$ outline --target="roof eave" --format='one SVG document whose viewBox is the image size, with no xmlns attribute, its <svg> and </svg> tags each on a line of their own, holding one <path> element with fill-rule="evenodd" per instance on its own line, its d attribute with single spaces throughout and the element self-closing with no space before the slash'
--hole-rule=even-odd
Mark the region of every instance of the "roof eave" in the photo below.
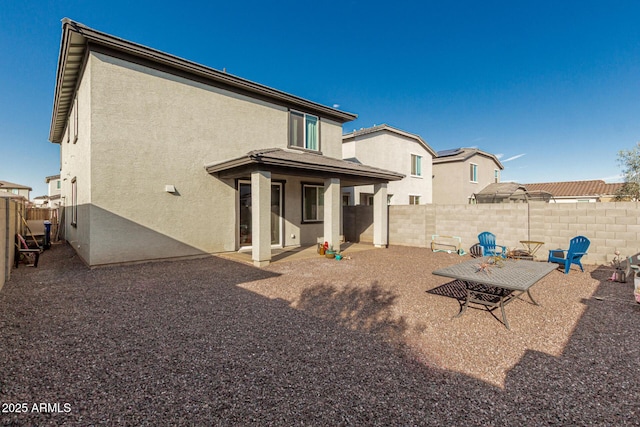
<svg viewBox="0 0 640 427">
<path fill-rule="evenodd" d="M 82 67 L 82 63 L 68 75 L 67 70 L 69 52 L 72 47 L 80 47 L 79 43 L 71 44 L 75 34 L 79 36 L 77 40 L 82 42 L 82 56 L 85 56 L 88 41 L 116 50 L 182 70 L 220 83 L 302 109 L 309 110 L 327 118 L 343 123 L 357 119 L 357 115 L 332 108 L 226 73 L 138 44 L 92 29 L 65 17 L 62 21 L 63 27 L 56 79 L 52 119 L 49 138 L 51 142 L 60 143 L 64 132 L 64 124 L 69 111 L 67 105 L 61 105 L 63 87 L 73 86 L 69 97 L 73 99 L 76 90 L 79 71 Z"/>
<path fill-rule="evenodd" d="M 232 169 L 255 165 L 256 166 L 261 166 L 294 170 L 301 170 L 358 177 L 363 177 L 391 181 L 401 180 L 405 175 L 395 172 L 378 169 L 374 170 L 352 169 L 345 167 L 318 164 L 316 163 L 312 164 L 304 162 L 287 159 L 282 159 L 251 153 L 244 156 L 226 161 L 207 164 L 204 166 L 206 171 L 211 174 L 217 174 Z"/>
</svg>

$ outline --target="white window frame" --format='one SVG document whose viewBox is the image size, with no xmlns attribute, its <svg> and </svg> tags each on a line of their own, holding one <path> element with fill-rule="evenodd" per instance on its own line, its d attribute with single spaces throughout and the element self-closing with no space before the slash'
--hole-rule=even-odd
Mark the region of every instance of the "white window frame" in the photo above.
<svg viewBox="0 0 640 427">
<path fill-rule="evenodd" d="M 470 175 L 470 182 L 477 183 L 478 181 L 478 165 L 474 163 L 470 163 L 470 171 L 469 169 Z"/>
<path fill-rule="evenodd" d="M 409 205 L 420 205 L 420 201 L 421 195 L 414 194 L 410 194 L 409 197 Z"/>
<path fill-rule="evenodd" d="M 411 169 L 410 173 L 412 177 L 422 177 L 422 156 L 417 154 L 412 153 L 411 156 Z M 414 164 L 415 166 L 415 172 L 417 173 L 414 173 Z M 415 163 L 414 161 L 415 158 Z"/>
<path fill-rule="evenodd" d="M 320 118 L 317 116 L 305 113 L 300 111 L 294 110 L 289 110 L 289 128 L 288 132 L 289 142 L 288 144 L 290 148 L 293 148 L 307 150 L 315 152 L 320 152 Z M 294 115 L 302 118 L 302 136 L 303 146 L 299 145 L 294 145 L 292 142 L 293 138 L 292 131 L 292 116 Z M 313 118 L 316 122 L 316 135 L 315 148 L 311 147 L 310 146 L 307 136 L 307 122 L 308 118 Z"/>
<path fill-rule="evenodd" d="M 323 222 L 324 218 L 324 185 L 320 184 L 306 183 L 302 183 L 302 223 L 316 223 Z M 315 218 L 311 218 L 306 209 L 307 204 L 306 195 L 306 188 L 316 188 L 316 198 L 315 202 L 316 210 L 316 214 Z"/>
<path fill-rule="evenodd" d="M 499 183 L 500 181 L 500 170 L 498 169 L 494 169 L 494 181 L 495 183 Z"/>
</svg>

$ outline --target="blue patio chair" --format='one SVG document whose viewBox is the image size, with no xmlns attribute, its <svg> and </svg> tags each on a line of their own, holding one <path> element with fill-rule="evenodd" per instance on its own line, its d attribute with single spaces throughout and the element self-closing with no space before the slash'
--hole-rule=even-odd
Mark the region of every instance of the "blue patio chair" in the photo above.
<svg viewBox="0 0 640 427">
<path fill-rule="evenodd" d="M 506 258 L 506 246 L 497 245 L 495 235 L 486 231 L 479 234 L 478 238 L 482 256 L 501 256 L 502 258 Z"/>
<path fill-rule="evenodd" d="M 585 272 L 581 263 L 581 258 L 586 255 L 590 244 L 590 240 L 583 236 L 577 236 L 570 240 L 569 249 L 565 250 L 559 249 L 549 251 L 548 262 L 558 263 L 564 265 L 564 273 L 569 274 L 571 264 L 575 264 L 579 266 L 582 272 Z"/>
</svg>

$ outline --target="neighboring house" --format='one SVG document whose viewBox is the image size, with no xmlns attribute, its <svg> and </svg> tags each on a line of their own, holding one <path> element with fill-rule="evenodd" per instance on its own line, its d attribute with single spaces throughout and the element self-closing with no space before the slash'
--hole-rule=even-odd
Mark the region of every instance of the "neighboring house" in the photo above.
<svg viewBox="0 0 640 427">
<path fill-rule="evenodd" d="M 60 196 L 61 192 L 61 182 L 60 175 L 56 175 L 52 176 L 45 177 L 45 181 L 48 185 L 48 195 L 51 199 L 52 198 L 56 196 Z"/>
<path fill-rule="evenodd" d="M 342 160 L 342 125 L 356 116 L 91 29 L 68 19 L 64 19 L 49 140 L 61 146 L 61 193 L 65 204 L 64 237 L 89 266 L 135 261 L 184 257 L 246 249 L 251 251 L 254 264 L 263 266 L 270 261 L 272 247 L 315 245 L 319 238 L 338 247 L 341 231 L 341 186 L 374 185 L 374 245 L 387 244 L 387 182 L 402 179 L 402 174 Z"/>
<path fill-rule="evenodd" d="M 500 161 L 492 154 L 473 148 L 457 148 L 437 152 L 437 157 L 433 159 L 433 203 L 444 204 L 464 204 L 475 203 L 474 194 L 478 193 L 488 185 L 492 183 L 499 183 L 501 171 L 505 168 Z"/>
<path fill-rule="evenodd" d="M 573 203 L 580 202 L 584 203 L 603 202 L 613 201 L 618 190 L 623 184 L 621 183 L 606 183 L 602 180 L 588 180 L 586 181 L 578 181 L 558 182 L 540 183 L 524 184 L 528 192 L 533 194 L 537 192 L 543 192 L 550 193 L 553 197 L 548 201 L 551 203 Z"/>
<path fill-rule="evenodd" d="M 24 197 L 28 200 L 30 200 L 30 192 L 33 189 L 30 187 L 5 181 L 0 181 L 0 191 L 7 192 L 16 195 Z"/>
<path fill-rule="evenodd" d="M 34 202 L 37 206 L 45 208 L 46 207 L 53 209 L 60 207 L 61 203 L 61 183 L 60 175 L 56 175 L 52 176 L 45 177 L 45 181 L 48 185 L 48 195 L 34 198 Z"/>
<path fill-rule="evenodd" d="M 529 198 L 526 187 L 520 184 L 512 182 L 507 182 L 503 183 L 493 183 L 488 185 L 479 192 L 474 194 L 474 196 L 476 203 L 503 203 L 526 202 L 530 199 Z"/>
<path fill-rule="evenodd" d="M 436 153 L 421 137 L 384 124 L 344 134 L 342 138 L 342 155 L 345 160 L 372 165 L 385 169 L 400 172 L 406 176 L 401 180 L 389 183 L 388 190 L 388 203 L 394 205 L 423 204 L 432 203 L 432 160 Z M 343 188 L 343 205 L 372 205 L 374 189 L 372 185 L 366 186 Z"/>
</svg>

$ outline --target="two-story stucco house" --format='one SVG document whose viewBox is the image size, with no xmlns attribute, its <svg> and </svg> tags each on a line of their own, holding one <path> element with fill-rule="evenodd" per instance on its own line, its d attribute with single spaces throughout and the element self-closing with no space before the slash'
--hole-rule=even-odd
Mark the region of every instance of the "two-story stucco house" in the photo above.
<svg viewBox="0 0 640 427">
<path fill-rule="evenodd" d="M 27 186 L 6 181 L 0 181 L 0 191 L 10 193 L 14 195 L 21 196 L 25 198 L 28 202 L 30 199 L 30 193 L 33 189 L 31 187 Z"/>
<path fill-rule="evenodd" d="M 488 185 L 494 183 L 500 183 L 500 173 L 504 168 L 500 161 L 492 154 L 473 148 L 457 148 L 438 152 L 437 157 L 433 159 L 433 202 L 440 204 L 464 204 L 475 203 L 474 194 L 478 193 Z"/>
<path fill-rule="evenodd" d="M 46 176 L 45 181 L 48 187 L 48 194 L 44 196 L 35 197 L 34 202 L 37 206 L 44 207 L 52 208 L 57 208 L 61 206 L 61 190 L 62 182 L 59 175 L 52 176 Z"/>
<path fill-rule="evenodd" d="M 65 205 L 65 238 L 89 266 L 135 261 L 183 257 L 250 249 L 255 265 L 264 265 L 270 261 L 272 247 L 313 245 L 319 238 L 339 246 L 342 186 L 374 185 L 374 245 L 386 245 L 387 182 L 402 179 L 403 174 L 342 160 L 342 125 L 357 116 L 332 108 L 92 29 L 64 18 L 49 141 L 61 145 L 61 191 Z"/>
<path fill-rule="evenodd" d="M 402 180 L 390 182 L 388 186 L 388 203 L 394 205 L 423 204 L 432 203 L 432 160 L 437 153 L 419 136 L 384 124 L 359 130 L 343 135 L 342 140 L 343 158 L 399 172 L 406 176 Z M 370 186 L 350 187 L 343 189 L 343 204 L 354 205 L 368 205 L 372 204 L 374 188 Z"/>
</svg>

